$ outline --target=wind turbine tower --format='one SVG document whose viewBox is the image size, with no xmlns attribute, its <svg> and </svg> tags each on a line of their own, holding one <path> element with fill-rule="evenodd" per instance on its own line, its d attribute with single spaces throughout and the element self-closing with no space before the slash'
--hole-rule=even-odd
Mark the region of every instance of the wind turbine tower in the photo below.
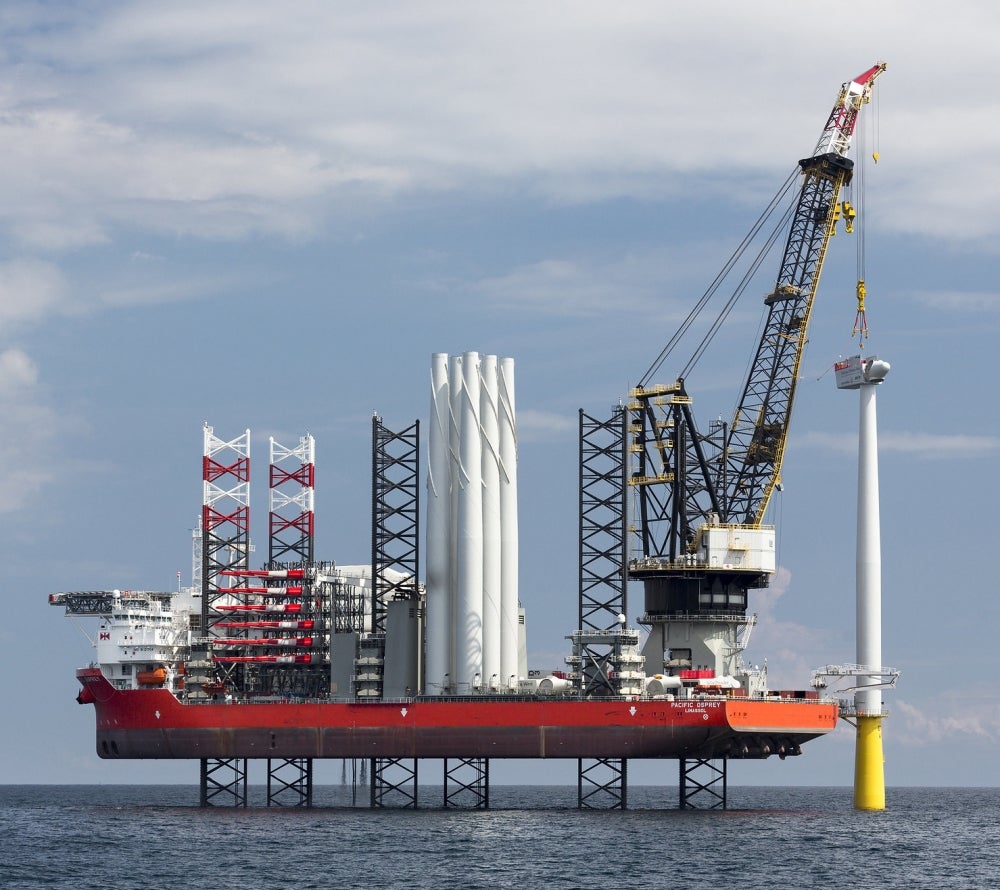
<svg viewBox="0 0 1000 890">
<path fill-rule="evenodd" d="M 882 667 L 881 636 L 881 569 L 876 400 L 876 390 L 891 369 L 889 363 L 874 356 L 866 359 L 856 356 L 835 364 L 837 388 L 860 390 L 858 476 L 856 579 L 856 617 L 857 681 L 854 702 L 857 729 L 855 766 L 854 807 L 861 810 L 881 810 L 885 808 L 884 761 L 881 724 L 884 715 L 881 691 L 887 680 L 894 683 L 895 673 Z"/>
</svg>

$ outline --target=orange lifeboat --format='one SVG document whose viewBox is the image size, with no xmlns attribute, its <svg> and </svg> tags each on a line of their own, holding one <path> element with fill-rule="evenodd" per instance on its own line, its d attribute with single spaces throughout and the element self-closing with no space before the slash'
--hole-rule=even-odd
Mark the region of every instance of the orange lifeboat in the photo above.
<svg viewBox="0 0 1000 890">
<path fill-rule="evenodd" d="M 148 671 L 140 671 L 137 675 L 137 681 L 140 686 L 158 687 L 163 685 L 166 679 L 167 674 L 165 669 L 161 667 Z"/>
</svg>

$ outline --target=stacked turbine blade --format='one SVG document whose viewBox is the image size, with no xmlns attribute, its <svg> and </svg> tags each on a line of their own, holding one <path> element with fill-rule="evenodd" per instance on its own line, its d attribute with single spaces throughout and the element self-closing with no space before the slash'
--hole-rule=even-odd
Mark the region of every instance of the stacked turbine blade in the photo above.
<svg viewBox="0 0 1000 890">
<path fill-rule="evenodd" d="M 516 685 L 518 670 L 516 439 L 513 360 L 469 352 L 461 356 L 433 355 L 431 371 L 432 394 L 429 446 L 427 526 L 427 627 L 426 682 L 429 694 L 462 693 L 508 689 Z"/>
</svg>

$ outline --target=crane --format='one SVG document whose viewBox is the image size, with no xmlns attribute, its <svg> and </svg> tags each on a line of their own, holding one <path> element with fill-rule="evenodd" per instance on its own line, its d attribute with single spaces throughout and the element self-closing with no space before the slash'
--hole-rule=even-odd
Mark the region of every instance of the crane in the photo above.
<svg viewBox="0 0 1000 890">
<path fill-rule="evenodd" d="M 683 374 L 670 384 L 651 383 L 664 354 L 631 392 L 625 416 L 629 466 L 628 485 L 634 494 L 628 578 L 643 583 L 645 598 L 643 622 L 651 627 L 645 650 L 647 669 L 663 656 L 665 669 L 705 665 L 725 674 L 737 670 L 738 630 L 747 625 L 747 590 L 766 586 L 775 569 L 774 528 L 763 524 L 766 510 L 779 479 L 808 325 L 830 239 L 840 216 L 851 223 L 854 209 L 839 197 L 853 175 L 854 162 L 847 156 L 862 107 L 871 99 L 873 83 L 887 66 L 880 62 L 842 86 L 812 155 L 798 162 L 800 183 L 775 284 L 764 299 L 765 319 L 746 380 L 731 421 L 713 420 L 706 433 L 698 432 Z"/>
</svg>

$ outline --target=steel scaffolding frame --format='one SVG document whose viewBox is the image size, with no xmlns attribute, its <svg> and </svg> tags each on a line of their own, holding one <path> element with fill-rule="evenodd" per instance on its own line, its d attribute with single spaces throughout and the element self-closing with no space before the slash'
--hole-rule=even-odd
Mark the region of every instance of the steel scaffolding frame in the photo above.
<svg viewBox="0 0 1000 890">
<path fill-rule="evenodd" d="M 202 562 L 202 625 L 207 633 L 219 618 L 212 615 L 212 607 L 221 599 L 233 595 L 232 586 L 220 587 L 223 572 L 248 568 L 250 509 L 249 504 L 250 482 L 250 430 L 229 442 L 214 436 L 213 428 L 206 423 L 204 427 L 202 532 L 203 557 Z"/>
<path fill-rule="evenodd" d="M 598 420 L 579 410 L 580 443 L 579 448 L 579 629 L 584 630 L 607 631 L 620 627 L 619 615 L 627 614 L 626 570 L 625 412 L 618 406 L 608 420 Z"/>
<path fill-rule="evenodd" d="M 313 788 L 313 760 L 309 758 L 273 759 L 267 758 L 267 807 L 311 807 Z"/>
<path fill-rule="evenodd" d="M 224 758 L 220 759 L 200 759 L 200 806 L 205 807 L 214 806 L 247 807 L 247 758 Z"/>
<path fill-rule="evenodd" d="M 578 809 L 627 809 L 627 759 L 598 758 L 591 760 L 578 759 Z"/>
<path fill-rule="evenodd" d="M 371 786 L 370 807 L 375 808 L 395 807 L 405 809 L 416 809 L 418 804 L 418 761 L 415 757 L 411 760 L 404 758 L 370 758 Z M 408 761 L 412 766 L 407 765 Z"/>
<path fill-rule="evenodd" d="M 385 426 L 377 413 L 372 421 L 372 633 L 384 633 L 389 601 L 401 599 L 415 600 L 418 596 L 419 558 L 419 420 L 401 431 L 392 431 Z"/>
<path fill-rule="evenodd" d="M 314 525 L 315 440 L 307 433 L 295 447 L 286 447 L 269 437 L 269 540 L 267 569 L 272 570 L 305 569 L 314 565 Z M 328 691 L 328 673 L 323 664 L 320 641 L 325 635 L 323 608 L 313 595 L 312 572 L 303 572 L 304 578 L 292 580 L 276 578 L 268 581 L 276 591 L 299 591 L 297 598 L 282 593 L 284 604 L 296 600 L 300 606 L 300 617 L 314 622 L 310 634 L 316 642 L 311 649 L 312 660 L 307 664 L 267 664 L 257 668 L 260 691 L 276 695 L 296 694 L 314 696 Z M 293 630 L 276 634 L 280 639 L 299 635 Z M 296 653 L 305 654 L 305 649 L 296 648 Z M 280 650 L 264 650 L 270 654 Z"/>
<path fill-rule="evenodd" d="M 626 561 L 626 497 L 625 410 L 616 406 L 609 419 L 601 420 L 579 410 L 579 637 L 587 640 L 586 649 L 573 653 L 578 667 L 577 682 L 581 695 L 614 695 L 618 692 L 608 678 L 609 662 L 616 654 L 615 646 L 593 648 L 594 639 L 586 633 L 622 630 L 621 616 L 627 615 Z M 627 804 L 627 760 L 623 758 L 601 758 L 593 760 L 578 759 L 578 807 L 624 809 Z"/>
<path fill-rule="evenodd" d="M 271 436 L 269 440 L 270 455 L 269 478 L 269 564 L 282 561 L 305 565 L 314 562 L 314 496 L 315 474 L 315 440 L 310 434 L 300 438 L 298 446 L 290 448 L 281 445 Z"/>
<path fill-rule="evenodd" d="M 479 809 L 489 809 L 489 758 L 444 758 L 444 776 L 443 807 L 448 808 Z"/>
<path fill-rule="evenodd" d="M 723 758 L 718 761 L 719 765 L 712 759 L 679 759 L 679 809 L 727 809 L 727 772 L 728 760 Z"/>
<path fill-rule="evenodd" d="M 323 617 L 330 634 L 335 635 L 349 632 L 366 633 L 367 608 L 370 604 L 370 590 L 368 586 L 359 586 L 337 576 L 335 562 L 321 562 L 313 564 L 314 574 L 312 593 L 322 604 Z"/>
<path fill-rule="evenodd" d="M 250 547 L 249 533 L 250 519 L 250 430 L 246 429 L 242 435 L 227 441 L 215 436 L 213 428 L 205 422 L 203 429 L 202 575 L 201 638 L 192 642 L 189 668 L 200 665 L 196 672 L 188 673 L 188 697 L 206 697 L 208 693 L 204 686 L 215 686 L 218 680 L 241 691 L 247 684 L 246 665 L 232 663 L 225 666 L 216 661 L 212 653 L 212 639 L 219 636 L 213 627 L 223 619 L 217 606 L 246 600 L 238 581 L 229 573 L 247 569 Z M 224 577 L 228 586 L 221 586 Z"/>
</svg>

